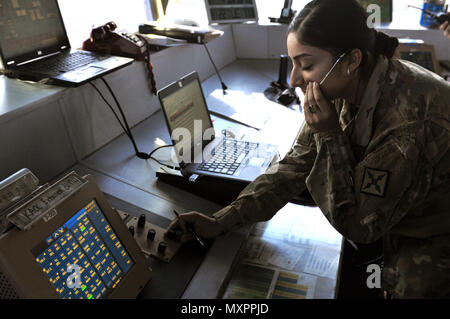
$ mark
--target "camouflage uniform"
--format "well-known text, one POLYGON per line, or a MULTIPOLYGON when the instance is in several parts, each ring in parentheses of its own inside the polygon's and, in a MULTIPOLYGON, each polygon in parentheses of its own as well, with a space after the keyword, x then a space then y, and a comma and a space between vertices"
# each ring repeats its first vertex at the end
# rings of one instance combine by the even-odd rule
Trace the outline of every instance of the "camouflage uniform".
POLYGON ((436 75, 410 62, 379 57, 357 109, 343 100, 332 101, 340 115, 341 129, 313 134, 308 125, 304 125, 291 151, 278 163, 244 189, 233 203, 213 215, 226 230, 245 223, 268 220, 289 201, 307 187, 315 201, 331 224, 346 238, 361 243, 370 243, 382 238, 385 259, 382 277, 383 288, 388 290, 394 297, 406 298, 439 297, 450 297, 450 126, 449 119, 450 85, 436 75))

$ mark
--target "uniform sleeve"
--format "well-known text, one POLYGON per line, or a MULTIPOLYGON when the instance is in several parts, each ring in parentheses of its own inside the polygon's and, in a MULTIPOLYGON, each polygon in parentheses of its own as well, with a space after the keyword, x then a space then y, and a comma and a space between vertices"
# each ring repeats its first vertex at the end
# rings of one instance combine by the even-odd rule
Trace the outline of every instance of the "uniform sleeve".
POLYGON ((363 158, 362 162, 356 163, 347 136, 338 128, 334 131, 314 134, 318 154, 310 175, 306 182, 313 198, 332 225, 345 237, 356 242, 363 243, 374 242, 399 222, 411 208, 415 204, 426 195, 430 177, 424 173, 420 154, 411 134, 405 131, 387 136, 382 142, 363 158))
POLYGON ((307 175, 309 174, 317 154, 313 135, 308 125, 304 124, 293 147, 285 157, 279 162, 273 165, 263 174, 258 177, 244 189, 233 203, 212 215, 219 221, 226 232, 237 226, 249 223, 268 220, 274 216, 276 212, 280 209, 296 195, 300 194, 306 188, 305 181, 307 175))

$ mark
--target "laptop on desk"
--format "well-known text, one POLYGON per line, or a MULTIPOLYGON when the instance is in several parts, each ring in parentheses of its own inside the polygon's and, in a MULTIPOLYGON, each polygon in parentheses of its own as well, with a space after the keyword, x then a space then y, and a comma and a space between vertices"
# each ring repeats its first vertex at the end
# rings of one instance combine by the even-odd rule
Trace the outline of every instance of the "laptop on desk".
POLYGON ((197 72, 193 72, 162 89, 158 93, 165 118, 174 146, 176 159, 185 172, 190 175, 194 174, 220 178, 220 179, 250 182, 265 171, 276 157, 277 153, 277 145, 232 139, 222 135, 216 136, 197 72))
POLYGON ((26 80, 38 81, 47 78, 55 84, 66 86, 77 86, 85 83, 95 78, 132 63, 133 59, 100 54, 79 50, 71 51, 71 49, 58 4, 56 0, 37 1, 31 0, 23 0, 21 1, 4 1, 1 8, 3 13, 0 17, 0 52, 6 75, 26 80))

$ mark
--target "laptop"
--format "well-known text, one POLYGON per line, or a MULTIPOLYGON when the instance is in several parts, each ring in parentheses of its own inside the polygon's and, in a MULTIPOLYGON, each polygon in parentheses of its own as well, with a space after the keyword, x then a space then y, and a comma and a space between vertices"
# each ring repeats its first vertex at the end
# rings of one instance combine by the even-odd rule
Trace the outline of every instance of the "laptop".
POLYGON ((0 53, 5 71, 5 75, 26 80, 37 81, 48 78, 52 84, 67 86, 78 86, 95 78, 132 63, 133 59, 100 54, 79 50, 72 51, 64 25, 57 0, 48 0, 42 1, 28 0, 14 1, 2 1, 0 20, 0 53))
POLYGON ((215 136, 214 129, 197 72, 194 71, 162 89, 158 91, 158 95, 173 144, 176 158, 182 169, 190 176, 194 174, 211 176, 231 180, 250 182, 263 173, 277 157, 277 145, 240 140, 221 135, 215 136))

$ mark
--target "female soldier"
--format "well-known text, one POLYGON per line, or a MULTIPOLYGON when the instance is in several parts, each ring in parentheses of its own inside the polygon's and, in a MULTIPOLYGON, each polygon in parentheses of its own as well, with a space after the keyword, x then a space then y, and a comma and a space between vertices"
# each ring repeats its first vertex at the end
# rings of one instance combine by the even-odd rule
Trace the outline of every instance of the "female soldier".
POLYGON ((186 223, 190 223, 200 236, 213 237, 245 223, 268 220, 289 201, 307 187, 314 200, 329 221, 344 237, 359 243, 371 243, 382 238, 384 255, 383 286, 393 297, 450 297, 450 129, 449 116, 450 84, 435 74, 415 64, 392 58, 399 41, 367 27, 367 14, 355 0, 313 0, 297 15, 289 27, 287 39, 288 54, 294 63, 290 81, 293 87, 300 87, 305 95, 304 113, 306 121, 292 150, 278 163, 245 188, 235 201, 210 217, 194 212, 182 215, 171 223, 170 228, 179 226, 186 232, 186 223))

